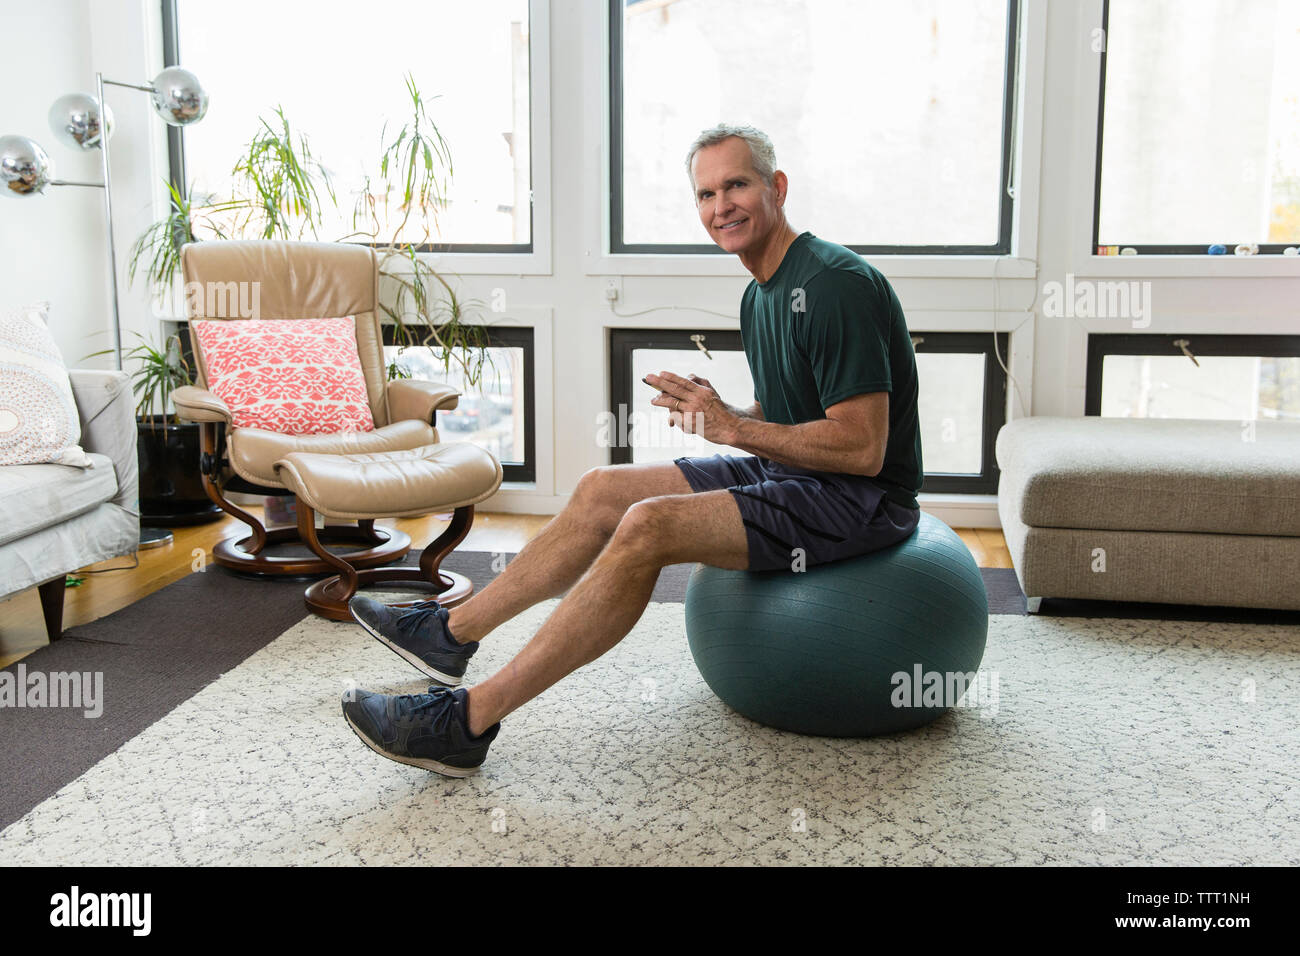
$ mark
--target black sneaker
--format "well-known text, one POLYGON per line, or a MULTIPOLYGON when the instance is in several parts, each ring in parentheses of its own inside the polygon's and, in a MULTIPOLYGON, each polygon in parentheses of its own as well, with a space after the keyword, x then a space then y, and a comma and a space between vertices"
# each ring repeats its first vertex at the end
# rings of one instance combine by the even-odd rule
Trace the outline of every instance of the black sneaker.
POLYGON ((479 737, 471 736, 468 729, 467 702, 468 691, 431 685, 427 694, 411 695, 387 695, 358 690, 344 694, 341 710, 350 726, 370 749, 395 761, 453 777, 467 777, 477 772, 500 728, 499 721, 479 737))
POLYGON ((431 679, 450 686, 461 685, 469 660, 479 647, 476 641, 460 644, 452 639, 447 629, 448 611, 435 600, 424 601, 409 607, 392 607, 358 594, 349 601, 349 608, 354 618, 373 636, 431 679))

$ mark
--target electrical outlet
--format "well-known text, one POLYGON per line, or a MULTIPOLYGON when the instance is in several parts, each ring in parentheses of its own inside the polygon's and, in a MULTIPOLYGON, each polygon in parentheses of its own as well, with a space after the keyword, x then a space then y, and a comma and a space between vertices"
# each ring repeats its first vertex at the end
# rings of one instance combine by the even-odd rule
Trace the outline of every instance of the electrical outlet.
POLYGON ((604 297, 609 304, 613 304, 621 301, 623 297, 623 284, 622 277, 606 277, 604 289, 604 297))

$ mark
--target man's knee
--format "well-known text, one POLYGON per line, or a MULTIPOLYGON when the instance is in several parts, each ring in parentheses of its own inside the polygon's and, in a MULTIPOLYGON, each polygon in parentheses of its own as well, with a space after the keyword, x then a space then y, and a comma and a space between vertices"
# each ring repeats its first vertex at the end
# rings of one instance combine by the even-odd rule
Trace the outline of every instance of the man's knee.
POLYGON ((581 517, 607 533, 612 533, 625 511, 619 504, 619 496, 615 487, 617 466, 605 465, 591 468, 581 476, 570 502, 570 506, 581 517))
POLYGON ((661 552, 677 533, 678 522, 673 513, 674 502, 672 496, 658 496, 640 500, 628 507, 619 520, 615 529, 611 546, 623 549, 631 549, 651 555, 661 552))

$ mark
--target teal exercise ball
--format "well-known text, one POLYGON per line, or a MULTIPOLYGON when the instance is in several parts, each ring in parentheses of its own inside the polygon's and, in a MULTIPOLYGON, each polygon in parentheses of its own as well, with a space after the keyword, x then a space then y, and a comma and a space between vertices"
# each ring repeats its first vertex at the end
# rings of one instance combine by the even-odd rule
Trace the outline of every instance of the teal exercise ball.
POLYGON ((907 730, 932 722, 957 702, 958 691, 976 678, 987 640, 988 600, 979 569, 967 548, 951 527, 923 512, 916 531, 902 543, 870 554, 793 571, 748 572, 697 565, 690 576, 684 605, 690 652, 706 683, 725 704, 748 718, 779 729, 819 736, 865 737, 907 730))

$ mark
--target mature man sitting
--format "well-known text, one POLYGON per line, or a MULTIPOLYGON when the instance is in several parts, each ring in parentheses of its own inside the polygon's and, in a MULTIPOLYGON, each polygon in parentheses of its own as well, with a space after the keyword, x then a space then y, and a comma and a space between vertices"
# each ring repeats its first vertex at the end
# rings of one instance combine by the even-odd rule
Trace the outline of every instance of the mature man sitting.
POLYGON ((353 615, 372 635, 442 685, 459 685, 480 639, 538 601, 568 593, 526 646, 499 672, 469 689, 432 685, 427 694, 397 696, 351 691, 342 702, 346 720, 371 749, 395 760, 455 777, 479 769, 503 718, 579 667, 598 658, 626 636, 644 611, 663 566, 696 561, 728 569, 773 570, 839 560, 893 545, 911 535, 920 519, 916 498, 922 476, 915 356, 900 303, 886 278, 849 249, 791 229, 783 210, 789 184, 767 136, 752 127, 719 126, 701 133, 688 152, 687 166, 701 223, 719 248, 736 255, 753 277, 741 301, 741 334, 758 401, 744 411, 726 404, 706 379, 663 372, 646 377, 674 426, 750 454, 678 458, 675 462, 597 467, 584 474, 568 504, 483 591, 453 609, 428 600, 411 608, 391 608, 360 595, 351 601, 353 615))

